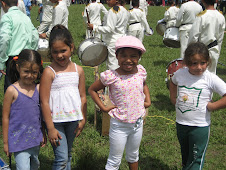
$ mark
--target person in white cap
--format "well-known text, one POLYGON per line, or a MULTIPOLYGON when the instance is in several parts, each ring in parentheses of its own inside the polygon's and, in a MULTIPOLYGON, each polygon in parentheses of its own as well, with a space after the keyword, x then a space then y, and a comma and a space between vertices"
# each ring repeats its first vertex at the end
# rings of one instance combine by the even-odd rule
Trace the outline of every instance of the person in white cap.
POLYGON ((115 47, 117 60, 118 60, 119 68, 115 70, 108 70, 100 74, 100 79, 93 83, 90 87, 88 91, 94 101, 99 107, 102 111, 107 112, 111 116, 110 125, 109 135, 110 145, 110 151, 106 166, 105 167, 106 170, 118 170, 120 165, 124 150, 126 147, 126 159, 129 165, 130 170, 138 170, 139 150, 140 143, 142 138, 143 128, 143 118, 146 112, 144 108, 148 108, 151 104, 150 95, 148 87, 146 83, 147 73, 145 69, 142 65, 138 64, 138 62, 144 52, 146 51, 141 41, 133 36, 123 36, 116 41, 115 47), (97 91, 105 88, 107 85, 109 88, 109 93, 110 99, 113 105, 111 106, 105 106, 101 101, 98 95, 97 91))

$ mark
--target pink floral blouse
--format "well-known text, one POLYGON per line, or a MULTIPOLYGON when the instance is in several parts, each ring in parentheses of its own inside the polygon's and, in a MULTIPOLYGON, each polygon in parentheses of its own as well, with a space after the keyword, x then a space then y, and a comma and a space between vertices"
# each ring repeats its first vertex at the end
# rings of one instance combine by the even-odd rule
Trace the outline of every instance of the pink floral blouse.
POLYGON ((107 71, 101 73, 100 75, 100 79, 102 83, 106 86, 109 86, 109 92, 110 90, 109 96, 111 101, 117 108, 112 109, 108 114, 112 117, 123 122, 134 123, 135 123, 137 119, 144 116, 145 114, 145 109, 144 104, 145 96, 143 90, 143 84, 146 79, 147 75, 145 68, 141 65, 138 65, 137 68, 138 68, 138 72, 134 74, 124 75, 119 75, 116 71, 112 70, 105 70, 107 71))

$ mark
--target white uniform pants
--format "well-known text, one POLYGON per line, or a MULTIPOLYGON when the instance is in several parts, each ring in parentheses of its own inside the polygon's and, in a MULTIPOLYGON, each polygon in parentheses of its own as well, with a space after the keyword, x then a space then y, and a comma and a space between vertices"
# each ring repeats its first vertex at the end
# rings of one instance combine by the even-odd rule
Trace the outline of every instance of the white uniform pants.
POLYGON ((118 170, 121 163, 121 161, 125 147, 126 147, 126 158, 127 162, 132 163, 136 163, 139 159, 139 148, 142 137, 143 129, 143 121, 144 120, 140 119, 140 122, 134 123, 127 123, 121 122, 112 118, 111 117, 110 126, 109 136, 110 142, 110 151, 106 166, 105 167, 106 170, 118 170))
POLYGON ((214 48, 210 48, 209 51, 211 62, 212 63, 208 66, 208 70, 213 73, 216 74, 216 70, 219 57, 219 54, 218 49, 213 47, 214 48))
POLYGON ((47 32, 50 25, 51 25, 52 21, 42 21, 39 27, 38 28, 38 33, 41 34, 46 32, 46 30, 47 32))
POLYGON ((111 70, 115 70, 119 67, 117 57, 116 59, 115 48, 115 42, 111 43, 107 45, 108 51, 108 56, 106 64, 107 62, 107 69, 111 70))
POLYGON ((180 58, 184 58, 184 53, 188 45, 189 32, 186 30, 180 30, 179 32, 180 42, 181 48, 180 46, 181 49, 180 58))
POLYGON ((142 29, 140 30, 138 30, 128 31, 128 35, 129 35, 133 36, 137 38, 142 42, 143 42, 144 36, 144 30, 142 29))

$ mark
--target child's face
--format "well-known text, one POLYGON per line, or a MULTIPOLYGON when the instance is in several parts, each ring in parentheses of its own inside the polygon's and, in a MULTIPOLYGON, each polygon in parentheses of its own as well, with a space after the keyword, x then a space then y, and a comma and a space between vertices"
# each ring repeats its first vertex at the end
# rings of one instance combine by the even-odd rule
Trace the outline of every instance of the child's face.
POLYGON ((111 7, 115 6, 118 2, 118 0, 107 0, 107 4, 110 8, 111 7))
POLYGON ((54 61, 59 65, 63 67, 67 65, 70 61, 70 59, 69 59, 72 55, 74 48, 73 44, 72 47, 69 46, 62 41, 58 40, 56 41, 52 44, 51 53, 51 55, 54 61))
POLYGON ((208 63, 204 57, 198 54, 196 54, 192 56, 191 59, 191 65, 187 66, 189 68, 189 72, 194 75, 202 75, 205 71, 207 69, 208 63))
POLYGON ((119 71, 123 74, 131 74, 136 73, 137 69, 136 68, 138 64, 138 62, 140 58, 139 50, 131 48, 124 48, 126 49, 121 49, 118 53, 116 57, 118 59, 119 71))
POLYGON ((40 69, 38 65, 39 64, 34 63, 26 62, 24 63, 23 64, 23 65, 19 67, 20 66, 16 65, 17 69, 17 70, 19 73, 20 77, 20 81, 23 82, 24 85, 30 85, 34 83, 34 82, 37 78, 39 73, 39 69, 40 69))

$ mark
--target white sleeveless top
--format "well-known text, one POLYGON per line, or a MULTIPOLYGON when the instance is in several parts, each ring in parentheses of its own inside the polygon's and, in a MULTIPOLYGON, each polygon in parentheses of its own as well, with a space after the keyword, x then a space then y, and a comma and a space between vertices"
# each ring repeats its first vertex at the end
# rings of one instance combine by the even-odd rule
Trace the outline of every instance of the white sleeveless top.
POLYGON ((79 83, 79 75, 78 73, 76 64, 75 63, 76 72, 67 72, 56 74, 55 70, 50 66, 47 66, 54 72, 55 76, 55 77, 52 83, 51 87, 49 103, 53 122, 65 122, 81 120, 83 119, 83 117, 81 109, 81 100, 79 91, 78 87, 79 83))

